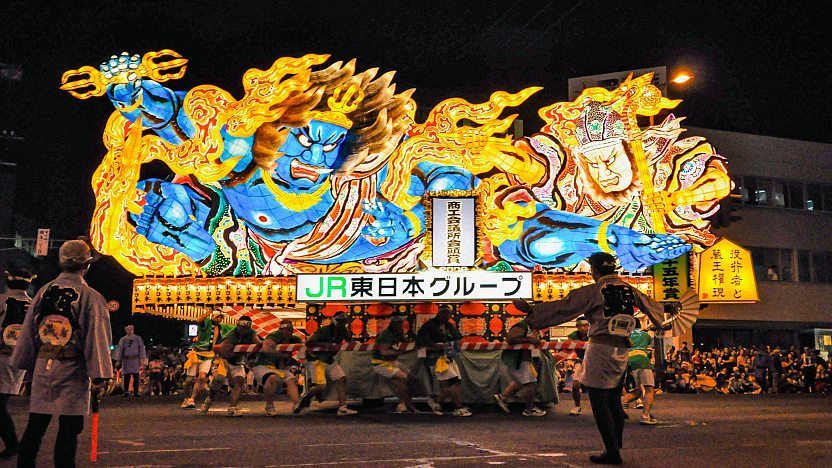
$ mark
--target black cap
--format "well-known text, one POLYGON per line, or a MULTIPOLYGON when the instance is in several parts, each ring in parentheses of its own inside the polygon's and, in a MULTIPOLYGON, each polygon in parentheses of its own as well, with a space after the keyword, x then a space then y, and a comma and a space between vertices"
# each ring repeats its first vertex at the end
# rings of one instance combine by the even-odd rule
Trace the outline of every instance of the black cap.
POLYGON ((587 260, 590 265, 591 266, 597 269, 610 268, 616 268, 616 259, 611 254, 603 252, 598 252, 591 255, 587 260))

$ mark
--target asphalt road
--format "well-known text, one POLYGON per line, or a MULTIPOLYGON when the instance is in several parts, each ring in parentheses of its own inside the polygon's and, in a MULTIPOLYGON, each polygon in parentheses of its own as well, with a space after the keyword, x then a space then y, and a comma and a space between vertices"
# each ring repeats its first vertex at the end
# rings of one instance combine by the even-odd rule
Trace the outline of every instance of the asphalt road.
MULTIPOLYGON (((363 411, 357 416, 337 417, 332 410, 318 410, 293 417, 288 402, 280 402, 277 409, 284 414, 274 418, 264 417, 262 401, 254 397, 240 405, 248 411, 243 418, 225 417, 226 401, 218 401, 208 415, 178 408, 179 398, 144 397, 137 399, 108 398, 102 405, 98 466, 271 466, 292 467, 315 466, 425 467, 456 466, 589 466, 588 456, 602 448, 587 401, 584 415, 574 417, 567 414, 572 405, 568 393, 550 414, 542 418, 524 418, 518 413, 508 415, 498 412, 495 407, 474 408, 475 415, 469 419, 429 414, 398 415, 387 412, 390 408, 363 411)), ((832 467, 832 397, 808 395, 725 396, 721 395, 661 395, 654 415, 661 421, 657 426, 642 426, 637 423, 639 410, 629 410, 631 417, 626 428, 623 455, 626 466, 773 466, 832 467)), ((51 455, 56 427, 56 420, 44 440, 39 465, 51 467, 51 455)), ((79 441, 79 466, 89 466, 90 438, 88 423, 79 441)), ((11 404, 19 435, 24 430, 26 400, 18 397, 11 404)))

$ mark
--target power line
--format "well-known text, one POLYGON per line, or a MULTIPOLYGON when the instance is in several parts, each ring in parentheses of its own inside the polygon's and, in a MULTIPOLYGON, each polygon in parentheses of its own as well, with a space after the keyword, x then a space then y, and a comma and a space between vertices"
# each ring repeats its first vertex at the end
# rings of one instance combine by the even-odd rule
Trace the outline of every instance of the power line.
POLYGON ((543 8, 539 9, 537 13, 530 18, 529 19, 520 29, 524 29, 527 27, 538 17, 545 11, 553 4, 555 0, 550 0, 543 8))
POLYGON ((530 47, 535 44, 543 37, 550 32, 551 29, 558 25, 576 9, 582 4, 584 0, 577 0, 570 9, 563 14, 556 20, 549 25, 540 35, 528 44, 529 48, 530 47))

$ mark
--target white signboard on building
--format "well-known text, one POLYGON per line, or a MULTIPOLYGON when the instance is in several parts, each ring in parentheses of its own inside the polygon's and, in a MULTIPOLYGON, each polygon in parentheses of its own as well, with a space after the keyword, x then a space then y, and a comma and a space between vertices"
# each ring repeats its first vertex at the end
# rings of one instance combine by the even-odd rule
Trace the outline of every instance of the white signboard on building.
POLYGON ((472 197, 432 197, 432 267, 470 267, 475 266, 477 245, 476 228, 476 199, 472 197))
POLYGON ((478 270, 457 272, 433 271, 408 274, 301 274, 297 276, 296 298, 297 302, 371 302, 378 301, 391 302, 414 301, 480 301, 484 300, 507 301, 518 299, 532 300, 532 274, 528 272, 494 272, 478 270))
POLYGON ((48 254, 49 243, 50 235, 50 229, 38 229, 35 250, 35 256, 47 256, 48 254))

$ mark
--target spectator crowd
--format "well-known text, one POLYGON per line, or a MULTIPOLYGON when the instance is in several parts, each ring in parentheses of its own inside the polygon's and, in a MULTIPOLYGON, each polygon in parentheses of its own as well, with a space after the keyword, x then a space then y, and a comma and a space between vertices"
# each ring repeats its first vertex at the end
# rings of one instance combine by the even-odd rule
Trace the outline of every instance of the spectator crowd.
POLYGON ((817 350, 805 348, 801 351, 793 347, 782 349, 764 345, 747 347, 726 347, 703 351, 695 347, 689 348, 686 342, 677 350, 671 347, 666 356, 663 382, 664 387, 668 392, 687 393, 699 393, 716 392, 725 394, 794 393, 832 393, 832 362, 822 359, 817 350))
MULTIPOLYGON (((680 349, 671 346, 665 357, 663 375, 659 383, 663 391, 674 393, 711 393, 734 394, 786 393, 832 393, 832 360, 824 360, 817 350, 763 346, 715 348, 705 351, 682 342, 680 349)), ((569 391, 573 374, 574 362, 568 359, 558 364, 561 391, 569 391)))

